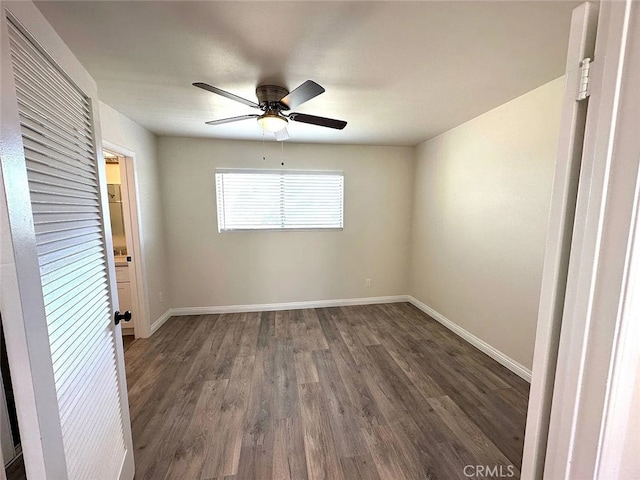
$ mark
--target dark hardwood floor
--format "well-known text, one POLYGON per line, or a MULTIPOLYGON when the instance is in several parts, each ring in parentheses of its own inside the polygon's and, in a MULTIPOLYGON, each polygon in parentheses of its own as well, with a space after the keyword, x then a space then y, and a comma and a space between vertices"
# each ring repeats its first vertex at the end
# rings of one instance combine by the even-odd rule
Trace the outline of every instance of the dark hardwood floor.
POLYGON ((132 335, 124 335, 122 336, 123 344, 123 348, 125 352, 126 352, 135 341, 135 337, 132 335))
POLYGON ((172 318, 150 339, 137 339, 125 351, 136 466, 136 479, 316 480, 372 480, 492 478, 468 476, 468 465, 501 466, 501 472, 519 478, 528 391, 527 383, 410 305, 409 303, 287 311, 213 315, 172 318))

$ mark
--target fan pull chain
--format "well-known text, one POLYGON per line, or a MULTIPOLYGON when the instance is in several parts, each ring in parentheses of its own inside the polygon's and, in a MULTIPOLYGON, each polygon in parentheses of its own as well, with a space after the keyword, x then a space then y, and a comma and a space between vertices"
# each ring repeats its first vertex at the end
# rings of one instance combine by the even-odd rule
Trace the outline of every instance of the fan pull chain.
POLYGON ((283 166, 285 165, 284 160, 284 141, 279 142, 281 143, 281 165, 283 166))
POLYGON ((262 130, 262 160, 264 161, 266 160, 265 151, 265 132, 266 131, 262 130))

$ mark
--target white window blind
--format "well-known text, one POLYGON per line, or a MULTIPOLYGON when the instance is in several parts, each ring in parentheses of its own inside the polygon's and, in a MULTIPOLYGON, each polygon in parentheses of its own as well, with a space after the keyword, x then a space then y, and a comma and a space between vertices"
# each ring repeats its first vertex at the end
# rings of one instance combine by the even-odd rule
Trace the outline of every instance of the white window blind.
POLYGON ((283 171, 261 170, 226 170, 218 169, 215 173, 218 222, 218 231, 268 229, 343 229, 343 207, 344 177, 342 172, 283 171))

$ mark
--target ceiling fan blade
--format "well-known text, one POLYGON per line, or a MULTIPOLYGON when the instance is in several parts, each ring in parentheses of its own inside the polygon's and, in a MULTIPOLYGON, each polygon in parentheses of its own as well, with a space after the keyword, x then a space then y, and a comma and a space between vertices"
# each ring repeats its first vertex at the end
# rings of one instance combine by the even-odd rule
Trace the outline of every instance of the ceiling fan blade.
POLYGON ((311 80, 307 80, 284 97, 279 102, 289 109, 295 108, 305 102, 325 92, 324 88, 311 80))
POLYGON ((288 118, 295 121, 305 123, 321 126, 336 129, 344 129, 348 122, 345 121, 310 115, 299 113, 291 113, 288 118))
POLYGON ((256 108, 260 108, 260 106, 256 103, 223 90, 205 83, 200 82, 196 82, 191 85, 209 91, 244 104, 256 108))
POLYGON ((286 127, 278 131, 274 132, 275 138, 278 141, 282 141, 287 140, 290 138, 286 127))
POLYGON ((216 120, 205 122, 208 125, 219 125, 234 122, 252 118, 257 118, 260 116, 256 114, 249 114, 251 115, 246 115, 216 120))

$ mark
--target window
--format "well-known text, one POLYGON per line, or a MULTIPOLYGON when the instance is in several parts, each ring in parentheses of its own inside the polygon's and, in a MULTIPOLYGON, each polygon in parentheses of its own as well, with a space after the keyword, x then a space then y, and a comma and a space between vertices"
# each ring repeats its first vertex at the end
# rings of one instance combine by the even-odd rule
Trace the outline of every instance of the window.
POLYGON ((218 231, 272 229, 284 230, 301 229, 343 229, 343 172, 251 170, 237 170, 217 169, 215 173, 218 221, 218 231))

